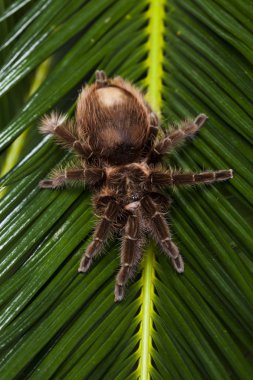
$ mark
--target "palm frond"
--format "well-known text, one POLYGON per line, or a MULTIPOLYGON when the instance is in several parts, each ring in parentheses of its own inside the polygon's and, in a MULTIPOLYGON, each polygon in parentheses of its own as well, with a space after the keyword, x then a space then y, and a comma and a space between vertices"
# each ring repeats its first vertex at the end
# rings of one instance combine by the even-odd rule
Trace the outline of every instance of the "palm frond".
POLYGON ((1 307, 0 377, 4 379, 38 379, 42 378, 89 379, 248 379, 252 377, 253 320, 252 208, 253 200, 251 104, 253 87, 251 1, 197 0, 126 1, 99 0, 95 2, 81 0, 69 1, 50 0, 1 2, 0 26, 2 43, 0 50, 1 164, 1 185, 3 189, 0 201, 1 229, 0 291, 1 307), (209 116, 209 121, 198 137, 168 159, 168 164, 190 170, 233 168, 236 177, 229 183, 203 188, 174 190, 172 194, 174 200, 170 218, 174 237, 187 264, 184 276, 176 276, 167 260, 152 243, 147 248, 140 272, 128 289, 126 300, 120 304, 113 303, 114 276, 119 264, 117 241, 107 247, 107 253, 98 259, 90 272, 84 276, 77 273, 79 260, 88 243, 95 223, 88 190, 68 189, 61 191, 38 190, 38 182, 69 156, 47 138, 43 138, 37 134, 38 119, 55 107, 65 112, 73 113, 78 90, 83 84, 93 80, 93 73, 99 67, 110 75, 118 74, 141 86, 155 109, 161 112, 165 129, 172 122, 204 112, 209 116))

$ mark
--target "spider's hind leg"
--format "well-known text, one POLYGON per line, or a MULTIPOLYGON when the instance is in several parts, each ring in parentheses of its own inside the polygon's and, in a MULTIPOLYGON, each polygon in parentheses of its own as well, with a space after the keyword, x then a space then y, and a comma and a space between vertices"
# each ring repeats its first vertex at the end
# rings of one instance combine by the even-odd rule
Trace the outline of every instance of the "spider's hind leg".
POLYGON ((84 148, 78 139, 74 132, 74 125, 72 121, 67 119, 66 115, 59 114, 53 111, 50 115, 45 115, 42 119, 40 124, 39 129, 42 134, 50 134, 54 136, 58 142, 67 148, 73 149, 78 153, 82 155, 86 153, 84 148))
POLYGON ((151 197, 147 195, 141 201, 142 209, 147 218, 149 222, 149 226, 152 234, 154 238, 161 247, 164 252, 171 258, 174 269, 179 273, 182 273, 184 270, 184 263, 182 257, 179 252, 178 248, 172 240, 168 225, 165 218, 162 213, 158 208, 155 202, 151 198, 151 197))

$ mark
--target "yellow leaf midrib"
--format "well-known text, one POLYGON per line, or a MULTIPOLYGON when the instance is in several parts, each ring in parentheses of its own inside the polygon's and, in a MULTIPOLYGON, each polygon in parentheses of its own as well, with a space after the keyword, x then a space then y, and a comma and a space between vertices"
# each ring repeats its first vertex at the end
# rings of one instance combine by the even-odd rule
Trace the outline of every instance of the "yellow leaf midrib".
POLYGON ((149 23, 147 29, 148 34, 149 38, 147 43, 148 53, 147 61, 148 73, 146 80, 147 92, 147 99, 150 104, 155 111, 159 112, 161 107, 162 91, 163 64, 164 56, 163 50, 164 44, 164 31, 165 27, 164 23, 165 15, 165 0, 150 0, 150 6, 148 10, 148 17, 149 23))
MULTIPOLYGON (((163 58, 164 37, 165 0, 151 0, 148 11, 148 19, 149 21, 147 30, 149 38, 147 43, 148 53, 147 61, 148 73, 146 80, 147 95, 147 99, 154 110, 159 113, 161 107, 162 93, 163 58)), ((153 321, 154 307, 153 303, 154 295, 155 265, 155 258, 154 247, 150 246, 149 250, 146 253, 143 264, 142 281, 142 285, 140 317, 140 343, 138 353, 139 360, 137 369, 138 377, 142 380, 146 380, 150 379, 152 351, 152 339, 153 321)))

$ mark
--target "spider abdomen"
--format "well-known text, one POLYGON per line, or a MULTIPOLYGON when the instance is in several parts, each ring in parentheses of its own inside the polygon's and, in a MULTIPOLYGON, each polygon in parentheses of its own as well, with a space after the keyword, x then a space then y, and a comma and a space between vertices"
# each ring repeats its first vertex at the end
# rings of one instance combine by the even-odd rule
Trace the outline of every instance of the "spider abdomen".
POLYGON ((84 88, 78 99, 76 116, 77 124, 77 128, 80 140, 88 142, 95 155, 107 161, 111 164, 119 165, 136 161, 140 153, 140 149, 145 143, 147 139, 150 127, 148 110, 141 96, 136 96, 128 90, 126 83, 125 87, 119 86, 119 79, 115 79, 103 87, 99 87, 95 85, 84 88))

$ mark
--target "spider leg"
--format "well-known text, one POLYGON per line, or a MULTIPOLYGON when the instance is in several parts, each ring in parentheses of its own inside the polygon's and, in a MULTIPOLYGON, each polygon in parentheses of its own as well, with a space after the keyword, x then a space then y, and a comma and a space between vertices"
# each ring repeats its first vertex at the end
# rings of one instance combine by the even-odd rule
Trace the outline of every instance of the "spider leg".
POLYGON ((184 265, 183 260, 180 254, 177 246, 173 243, 168 225, 165 218, 162 213, 158 210, 157 206, 150 196, 145 196, 141 201, 142 210, 143 210, 148 219, 151 232, 155 239, 159 244, 165 253, 172 259, 172 263, 176 271, 180 273, 184 272, 184 265))
POLYGON ((39 186, 41 188, 50 188, 52 189, 61 188, 68 183, 79 181, 85 182, 91 185, 95 185, 103 181, 104 177, 104 170, 99 168, 83 169, 76 168, 78 169, 63 169, 57 170, 53 173, 52 178, 40 181, 39 186))
POLYGON ((229 170, 209 171, 198 173, 180 173, 166 172, 162 172, 158 170, 153 170, 150 175, 150 179, 151 183, 157 186, 184 185, 192 185, 204 183, 209 184, 216 182, 227 180, 233 178, 233 172, 230 168, 229 170))
POLYGON ((153 145, 158 132, 159 124, 159 120, 157 115, 153 112, 151 112, 150 115, 150 128, 148 137, 145 145, 143 149, 143 153, 148 152, 153 145))
POLYGON ((96 83, 97 87, 102 88, 102 87, 106 87, 108 85, 108 81, 106 73, 103 71, 97 70, 95 74, 96 78, 96 83))
POLYGON ((183 143, 186 138, 191 137, 201 128, 207 119, 207 116, 203 114, 199 114, 194 121, 189 121, 183 123, 182 127, 172 132, 168 135, 163 138, 154 148, 151 152, 148 159, 148 163, 154 163, 161 160, 162 156, 169 152, 173 149, 179 144, 183 143))
POLYGON ((87 157, 92 153, 88 146, 81 144, 74 132, 74 126, 72 121, 68 120, 66 115, 59 114, 55 112, 52 112, 51 115, 46 115, 42 118, 41 123, 39 129, 42 134, 51 134, 56 138, 58 142, 67 148, 73 149, 78 153, 87 157))
POLYGON ((128 217, 125 227, 121 251, 121 267, 116 278, 115 293, 115 302, 119 302, 124 298, 125 292, 125 285, 130 277, 133 275, 135 267, 139 261, 141 254, 141 249, 139 217, 136 213, 131 213, 128 217))
POLYGON ((184 271, 184 262, 182 257, 180 253, 176 259, 171 259, 172 264, 176 272, 181 273, 185 272, 184 271))
POLYGON ((113 224, 119 212, 120 207, 116 201, 113 200, 109 202, 104 214, 102 218, 96 227, 93 236, 93 240, 87 248, 81 260, 80 265, 78 271, 81 272, 87 272, 92 262, 93 257, 99 253, 102 249, 106 241, 111 234, 113 230, 113 224))

